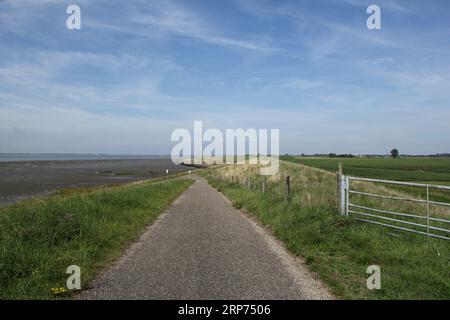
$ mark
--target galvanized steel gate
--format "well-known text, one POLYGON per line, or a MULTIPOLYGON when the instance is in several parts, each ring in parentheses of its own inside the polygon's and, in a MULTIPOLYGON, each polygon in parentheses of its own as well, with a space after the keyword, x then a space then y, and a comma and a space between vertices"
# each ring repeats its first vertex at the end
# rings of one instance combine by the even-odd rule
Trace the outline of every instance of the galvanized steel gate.
POLYGON ((353 177, 349 176, 341 176, 340 183, 340 215, 351 216, 361 221, 383 226, 442 239, 450 240, 450 203, 430 200, 430 191, 433 189, 450 191, 450 186, 445 186, 375 179, 353 177), (388 195, 384 195, 352 189, 352 181, 357 181, 409 187, 422 188, 425 192, 425 198, 416 198, 404 196, 388 195), (398 212, 370 206, 366 206, 353 202, 352 195, 374 199, 387 199, 397 201, 401 201, 419 203, 425 207, 421 214, 416 214, 405 212, 398 212), (436 214, 432 212, 430 206, 434 206, 449 207, 448 214, 444 213, 436 214))

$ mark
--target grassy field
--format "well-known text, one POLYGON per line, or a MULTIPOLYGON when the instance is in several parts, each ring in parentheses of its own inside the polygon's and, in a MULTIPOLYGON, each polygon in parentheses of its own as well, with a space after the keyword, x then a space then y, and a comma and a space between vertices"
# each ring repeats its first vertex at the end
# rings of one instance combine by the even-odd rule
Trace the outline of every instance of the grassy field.
MULTIPOLYGON (((281 162, 280 174, 267 178, 267 193, 261 193, 261 180, 255 167, 243 166, 230 166, 225 168, 205 171, 205 176, 210 183, 231 199, 237 208, 242 208, 254 216, 264 225, 271 229, 276 237, 283 241, 290 251, 305 258, 306 263, 322 278, 339 298, 348 299, 450 299, 450 242, 393 230, 339 216, 336 207, 336 190, 335 175, 322 170, 287 162, 281 162), (366 284, 367 277, 366 270, 369 265, 378 265, 381 269, 381 290, 368 290, 366 284), (291 201, 285 201, 283 180, 288 174, 291 178, 292 187, 291 201)), ((388 194, 399 194, 399 191, 364 183, 359 187, 388 194)))
MULTIPOLYGON (((396 159, 388 158, 342 158, 308 158, 288 156, 284 156, 282 159, 289 162, 298 163, 326 170, 332 172, 337 172, 339 162, 343 163, 343 173, 347 175, 368 178, 414 182, 425 184, 445 185, 450 186, 450 158, 400 158, 396 159)), ((426 188, 398 186, 394 187, 390 187, 413 196, 424 199, 426 198, 426 188)), ((430 199, 434 201, 446 202, 450 202, 450 191, 430 189, 430 199)))
POLYGON ((301 157, 285 156, 281 159, 335 172, 337 171, 339 162, 342 162, 344 174, 369 178, 430 183, 450 185, 450 158, 400 158, 396 159, 388 158, 313 158, 301 157))
POLYGON ((65 194, 45 199, 31 200, 0 209, 0 299, 53 299, 70 297, 69 293, 60 288, 65 288, 67 279, 66 268, 71 265, 78 265, 81 269, 82 286, 86 286, 99 271, 119 256, 125 247, 175 199, 191 184, 192 180, 176 180, 149 182, 65 194))

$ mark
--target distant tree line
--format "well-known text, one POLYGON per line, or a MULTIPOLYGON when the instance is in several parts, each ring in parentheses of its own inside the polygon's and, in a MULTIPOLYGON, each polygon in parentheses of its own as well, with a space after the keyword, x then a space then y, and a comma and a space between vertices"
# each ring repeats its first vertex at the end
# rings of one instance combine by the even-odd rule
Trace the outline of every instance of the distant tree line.
MULTIPOLYGON (((338 154, 334 153, 324 154, 307 154, 301 153, 303 154, 297 154, 297 156, 306 157, 318 157, 341 158, 353 158, 357 157, 372 158, 380 158, 393 157, 393 155, 392 154, 388 155, 384 154, 364 154, 359 155, 347 154, 338 154)), ((406 154, 402 154, 401 153, 401 157, 405 158, 410 157, 427 157, 446 158, 450 158, 450 153, 436 153, 438 154, 420 155, 406 154)), ((286 157, 290 154, 285 154, 286 157)), ((396 157, 400 156, 400 155, 396 156, 396 157)))
POLYGON ((329 153, 329 158, 355 158, 355 155, 351 154, 343 154, 329 153))

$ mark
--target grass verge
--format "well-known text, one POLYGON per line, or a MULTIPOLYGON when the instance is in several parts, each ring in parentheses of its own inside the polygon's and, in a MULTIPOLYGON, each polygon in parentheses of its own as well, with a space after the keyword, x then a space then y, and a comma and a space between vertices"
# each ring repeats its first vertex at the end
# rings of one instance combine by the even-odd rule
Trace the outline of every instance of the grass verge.
POLYGON ((306 263, 326 282, 336 296, 345 299, 450 299, 450 241, 431 239, 423 236, 399 232, 339 216, 336 211, 336 185, 334 175, 325 171, 290 163, 281 162, 280 173, 267 179, 267 193, 261 193, 261 177, 257 177, 257 169, 244 166, 231 166, 219 170, 209 169, 203 173, 211 184, 225 194, 237 208, 243 208, 251 214, 255 215, 261 223, 271 229, 277 238, 283 241, 290 251, 305 258, 306 263), (381 290, 368 290, 366 284, 369 274, 365 273, 369 265, 378 265, 381 269, 381 290), (290 175, 292 183, 292 196, 289 202, 284 200, 282 180, 285 175, 290 175))
POLYGON ((183 179, 138 183, 109 188, 102 188, 96 191, 55 196, 47 199, 30 200, 0 209, 0 299, 48 299, 67 298, 71 296, 66 290, 52 290, 52 288, 65 288, 68 275, 65 270, 71 265, 78 265, 81 269, 82 286, 86 286, 96 274, 119 256, 125 247, 175 199, 192 184, 193 180, 183 179))

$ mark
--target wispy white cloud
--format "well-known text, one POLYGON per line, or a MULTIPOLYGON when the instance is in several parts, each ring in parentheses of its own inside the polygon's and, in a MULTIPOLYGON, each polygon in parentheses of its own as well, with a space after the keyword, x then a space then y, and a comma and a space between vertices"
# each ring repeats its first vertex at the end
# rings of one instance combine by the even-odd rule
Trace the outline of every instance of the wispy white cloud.
MULTIPOLYGON (((323 6, 334 5, 329 15, 313 10, 308 4, 263 0, 241 1, 236 0, 232 2, 244 12, 256 17, 269 20, 282 19, 289 21, 296 30, 298 36, 292 38, 292 33, 287 33, 291 38, 283 39, 287 42, 300 41, 308 51, 309 56, 313 61, 318 62, 331 57, 336 54, 347 53, 348 49, 356 45, 377 46, 389 49, 439 51, 438 49, 431 48, 426 43, 426 39, 429 35, 414 34, 414 38, 404 36, 405 32, 393 27, 387 32, 371 32, 366 29, 365 22, 367 17, 366 9, 371 3, 365 0, 333 0, 331 3, 327 1, 319 1, 323 6), (333 10, 337 7, 344 11, 346 6, 356 6, 361 7, 360 24, 355 24, 355 20, 343 21, 338 14, 332 15, 333 10)), ((382 1, 378 3, 384 9, 406 14, 417 14, 417 6, 410 2, 401 4, 396 0, 382 1)))
POLYGON ((182 70, 172 60, 160 58, 156 61, 148 57, 138 57, 127 54, 117 55, 74 51, 45 51, 36 52, 31 56, 24 55, 23 61, 0 66, 0 76, 2 80, 0 88, 0 107, 9 107, 27 105, 51 106, 53 104, 64 105, 68 108, 83 108, 89 110, 114 110, 119 111, 134 109, 144 111, 152 110, 156 112, 164 111, 163 102, 174 101, 182 102, 183 98, 174 98, 160 92, 159 84, 164 75, 168 72, 182 70), (127 82, 119 81, 103 81, 99 83, 94 80, 80 81, 72 81, 71 74, 79 69, 94 67, 116 77, 126 72, 130 77, 127 82), (142 74, 143 70, 147 70, 147 76, 143 78, 142 74))
POLYGON ((219 35, 217 31, 214 31, 214 26, 207 24, 196 14, 178 3, 176 4, 170 1, 152 1, 151 5, 155 12, 147 14, 139 13, 130 18, 133 22, 139 25, 150 26, 155 27, 162 31, 172 35, 190 37, 211 44, 227 47, 234 47, 264 52, 267 53, 275 52, 278 50, 270 44, 269 38, 264 43, 258 42, 241 40, 219 35))
POLYGON ((124 18, 121 25, 113 24, 103 21, 92 20, 87 21, 86 25, 107 30, 124 33, 140 37, 156 39, 175 37, 182 37, 189 38, 209 44, 231 49, 235 48, 258 52, 266 54, 281 52, 281 50, 273 45, 273 40, 269 37, 265 36, 259 41, 241 39, 224 35, 218 30, 216 25, 212 22, 208 22, 197 13, 189 9, 181 3, 168 0, 155 0, 153 1, 144 1, 146 10, 140 10, 136 8, 133 13, 129 13, 124 18))

